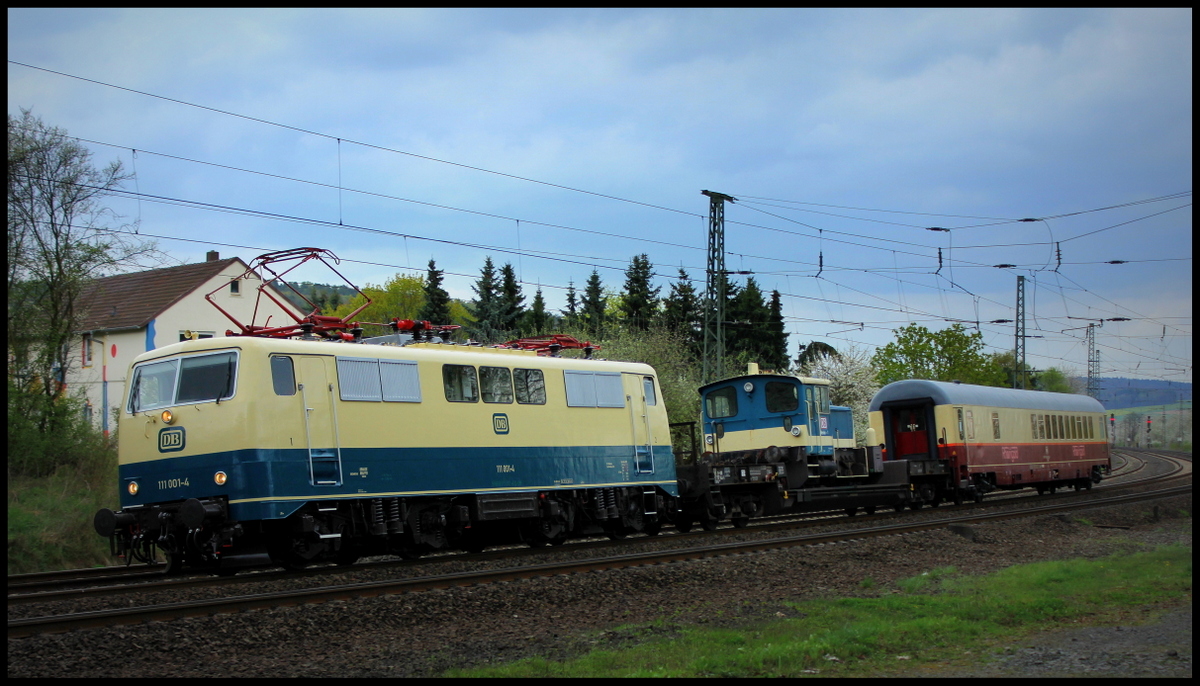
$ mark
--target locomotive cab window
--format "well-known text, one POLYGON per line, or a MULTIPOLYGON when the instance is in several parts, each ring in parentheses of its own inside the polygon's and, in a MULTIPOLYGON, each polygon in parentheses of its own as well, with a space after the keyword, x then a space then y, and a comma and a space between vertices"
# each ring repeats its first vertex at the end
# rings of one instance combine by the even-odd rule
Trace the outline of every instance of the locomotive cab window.
POLYGON ((172 405, 178 368, 178 360, 168 360, 139 366, 134 370, 128 406, 128 412, 133 413, 172 405))
POLYGON ((473 366, 455 365, 445 364, 443 368, 443 379, 446 399, 451 402, 477 402, 479 397, 476 371, 473 366))
POLYGON ((772 413, 783 412, 792 412, 799 408, 799 395, 798 388, 795 384, 782 382, 767 382, 765 392, 767 411, 772 413))
POLYGON ((295 373, 292 358, 284 356, 272 356, 270 360, 273 388, 276 395, 285 396, 295 395, 296 391, 295 373))
POLYGON ((653 377, 643 377, 643 390, 645 401, 648 406, 653 406, 657 405, 657 400, 654 385, 653 377))
POLYGON ((520 404, 537 404, 544 405, 546 401, 546 394, 543 371, 534 369, 514 369, 513 378, 516 402, 520 404))
POLYGON ((236 391, 237 354, 233 351, 171 359, 138 366, 133 373, 127 410, 133 413, 180 404, 219 401, 233 397, 236 391))
POLYGON ((232 352, 185 358, 181 359, 179 385, 176 402, 185 403, 227 399, 234 394, 236 374, 236 355, 232 352))
POLYGON ((508 368, 483 366, 479 368, 481 396, 484 403, 513 403, 513 390, 511 374, 508 368))
POLYGON ((705 409, 710 419, 716 419, 735 416, 738 412, 737 399, 737 393, 734 387, 729 386, 712 391, 705 398, 705 409))

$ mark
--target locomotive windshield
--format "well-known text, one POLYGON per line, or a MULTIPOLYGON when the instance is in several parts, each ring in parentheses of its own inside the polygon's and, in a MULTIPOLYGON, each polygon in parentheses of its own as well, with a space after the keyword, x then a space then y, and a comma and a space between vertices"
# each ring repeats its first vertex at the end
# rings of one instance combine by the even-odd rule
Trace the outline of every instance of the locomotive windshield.
POLYGON ((792 383, 778 382, 767 382, 765 391, 767 411, 772 413, 795 411, 799 406, 799 395, 797 385, 792 383))
POLYGON ((172 359, 135 367, 127 410, 132 413, 180 404, 222 400, 232 397, 235 389, 236 373, 236 352, 223 352, 218 354, 172 359))
POLYGON ((735 416, 738 412, 736 392, 734 387, 728 386, 710 392, 705 398, 705 408, 709 418, 716 419, 735 416))

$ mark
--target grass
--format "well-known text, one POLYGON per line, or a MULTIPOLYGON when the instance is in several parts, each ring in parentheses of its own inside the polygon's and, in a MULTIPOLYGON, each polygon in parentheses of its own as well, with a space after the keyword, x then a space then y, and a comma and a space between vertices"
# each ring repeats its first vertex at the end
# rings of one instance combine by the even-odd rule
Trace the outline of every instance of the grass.
POLYGON ((779 620, 749 630, 681 628, 672 640, 654 640, 626 650, 597 650, 573 660, 559 662, 533 658, 501 666, 447 671, 449 677, 706 677, 885 676, 909 669, 915 664, 936 665, 986 654, 993 645, 1034 631, 1086 621, 1096 621, 1130 607, 1190 601, 1192 565, 1191 548, 1174 546, 1147 552, 1092 560, 1076 559, 1015 566, 984 577, 963 577, 952 567, 939 568, 898 582, 894 590, 880 597, 828 599, 789 603, 800 618, 779 620))
POLYGON ((116 560, 109 552, 108 541, 96 534, 92 524, 93 514, 102 507, 117 509, 118 505, 116 464, 108 468, 93 469, 91 473, 75 468, 61 468, 46 478, 10 477, 8 496, 8 574, 115 564, 116 560))

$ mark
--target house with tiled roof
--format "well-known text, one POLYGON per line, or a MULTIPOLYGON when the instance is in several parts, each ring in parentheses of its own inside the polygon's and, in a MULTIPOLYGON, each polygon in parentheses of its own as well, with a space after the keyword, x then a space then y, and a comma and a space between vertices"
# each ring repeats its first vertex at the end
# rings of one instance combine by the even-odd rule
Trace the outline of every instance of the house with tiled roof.
MULTIPOLYGON (((91 418, 107 432, 112 421, 112 408, 120 407, 124 398, 129 367, 136 355, 187 339, 225 336, 228 329, 237 329, 230 320, 204 298, 211 291, 217 304, 243 323, 250 323, 257 303, 258 311, 255 323, 288 324, 303 315, 292 310, 286 311, 267 297, 257 297, 261 279, 256 273, 244 278, 249 266, 238 257, 221 259, 216 251, 209 251, 206 262, 120 275, 97 279, 83 294, 80 301, 87 313, 79 331, 78 356, 65 375, 68 393, 84 388, 91 418)), ((267 289, 281 302, 286 303, 281 294, 268 285, 267 289)))

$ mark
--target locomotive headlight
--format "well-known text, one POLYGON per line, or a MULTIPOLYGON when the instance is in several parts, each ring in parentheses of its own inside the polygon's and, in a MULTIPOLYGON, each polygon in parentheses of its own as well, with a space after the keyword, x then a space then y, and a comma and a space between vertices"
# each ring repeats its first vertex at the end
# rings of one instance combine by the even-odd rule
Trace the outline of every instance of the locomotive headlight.
POLYGON ((712 445, 714 441, 713 440, 713 436, 711 435, 706 435, 705 438, 705 443, 708 445, 712 445))
POLYGON ((216 485, 221 486, 225 485, 227 478, 227 474, 222 471, 217 471, 214 475, 214 481, 216 485))
POLYGON ((161 419, 163 423, 168 425, 173 423, 174 417, 173 413, 169 410, 163 410, 161 414, 161 419))
POLYGON ((136 481, 132 481, 128 483, 127 489, 130 496, 136 496, 138 492, 139 487, 136 481))

